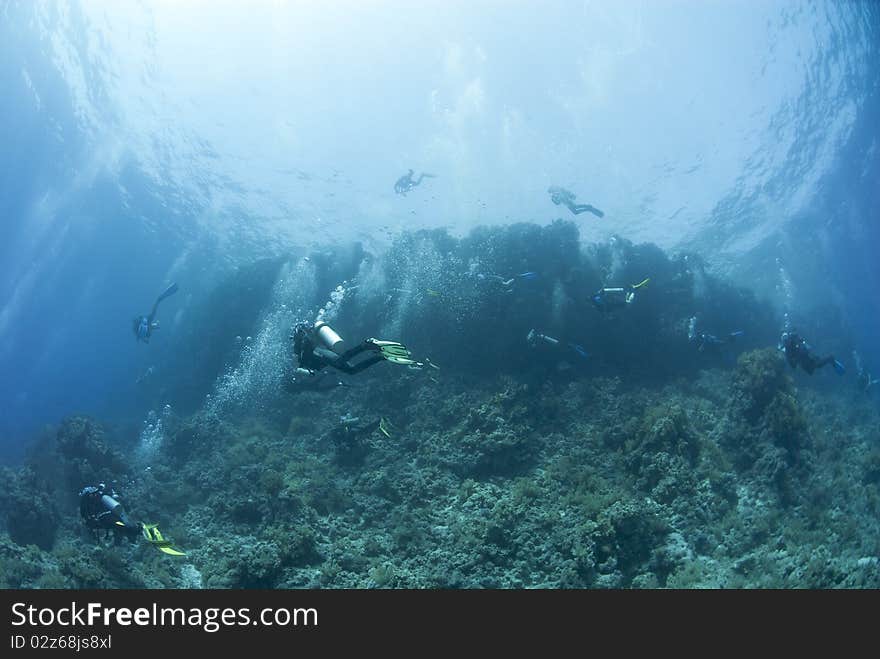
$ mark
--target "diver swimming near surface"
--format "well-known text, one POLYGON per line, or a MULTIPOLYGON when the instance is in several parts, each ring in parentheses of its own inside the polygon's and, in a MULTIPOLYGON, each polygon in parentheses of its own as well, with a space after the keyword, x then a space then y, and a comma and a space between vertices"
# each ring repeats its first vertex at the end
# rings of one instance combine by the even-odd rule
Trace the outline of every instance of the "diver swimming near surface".
POLYGON ((575 215, 585 212, 589 212, 600 218, 604 217, 604 212, 588 204, 575 204, 576 195, 567 189, 557 186, 550 186, 547 191, 551 198, 551 201, 556 205, 565 205, 575 215))
POLYGON ((178 291, 178 285, 173 283, 157 297, 149 316, 139 316, 134 318, 133 323, 133 330, 137 341, 141 341, 148 343, 153 331, 159 329, 159 322, 155 320, 156 313, 160 302, 178 291))
POLYGON ((342 351, 344 343, 341 337, 325 322, 321 321, 312 326, 307 323, 300 323, 295 326, 293 336, 293 348, 298 364, 297 372, 313 375, 328 366, 350 375, 356 374, 382 361, 389 361, 397 364, 421 367, 423 364, 413 359, 405 346, 401 343, 368 338, 352 348, 342 351), (369 357, 353 362, 354 358, 366 352, 373 353, 369 357))
POLYGON ((79 502, 80 514, 86 526, 97 534, 100 530, 112 533, 116 544, 120 543, 123 538, 133 541, 140 536, 164 553, 182 557, 185 553, 173 548, 170 542, 164 538, 155 524, 147 524, 131 520, 125 511, 114 488, 101 482, 97 486, 86 486, 79 493, 79 502))
POLYGON ((404 175, 399 178, 394 185, 394 189, 395 193, 405 196, 407 192, 411 191, 412 189, 420 184, 424 178, 433 178, 437 176, 426 172, 421 173, 417 179, 413 180, 414 170, 409 169, 407 174, 404 175))
POLYGON ((600 312, 609 312, 626 306, 634 301, 636 294, 636 290, 641 288, 648 284, 651 279, 647 278, 640 283, 623 287, 605 287, 596 292, 591 298, 593 304, 600 312))
POLYGON ((741 330, 737 330, 730 333, 723 337, 718 337, 714 335, 697 331, 697 316, 690 317, 688 328, 688 338, 690 342, 696 344, 700 352, 732 343, 745 333, 741 330))
POLYGON ((809 344, 801 337, 787 327, 781 336, 778 348, 782 350, 789 364, 793 368, 799 366, 811 376, 816 369, 832 364, 838 375, 843 375, 845 371, 845 366, 832 355, 819 358, 812 350, 809 344))

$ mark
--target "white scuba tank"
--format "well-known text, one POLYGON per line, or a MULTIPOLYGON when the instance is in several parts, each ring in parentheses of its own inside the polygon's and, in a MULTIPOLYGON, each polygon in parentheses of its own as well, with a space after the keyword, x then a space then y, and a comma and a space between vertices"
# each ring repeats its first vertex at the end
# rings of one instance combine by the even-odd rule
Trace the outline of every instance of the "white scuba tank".
POLYGON ((325 321, 319 321, 314 325, 317 335, 323 344, 329 349, 338 354, 344 353, 344 341, 325 321))

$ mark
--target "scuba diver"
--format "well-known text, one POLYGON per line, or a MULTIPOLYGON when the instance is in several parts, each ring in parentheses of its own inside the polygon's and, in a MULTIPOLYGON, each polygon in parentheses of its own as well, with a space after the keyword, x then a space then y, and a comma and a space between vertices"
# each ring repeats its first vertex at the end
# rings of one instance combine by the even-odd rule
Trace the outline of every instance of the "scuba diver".
POLYGON ((711 349, 734 342, 737 337, 742 336, 745 332, 738 330, 730 333, 722 338, 706 333, 697 332, 697 316, 690 317, 688 328, 688 337, 689 341, 698 345, 698 351, 703 352, 707 347, 711 349))
POLYGON ((556 205, 565 205, 575 215, 585 212, 589 212, 600 218, 604 217, 604 212, 588 204, 575 204, 576 195, 567 189, 557 186, 550 186, 547 191, 550 194, 552 202, 556 205))
POLYGON ((133 323, 133 330, 137 341, 141 341, 148 343, 153 330, 159 329, 159 322, 154 320, 160 302, 178 291, 178 285, 174 282, 163 292, 159 295, 154 304, 149 316, 139 316, 134 318, 133 323))
POLYGON ((579 357, 585 359, 589 356, 586 350, 580 345, 568 342, 563 342, 558 339, 544 334, 538 333, 535 329, 531 329, 526 338, 528 345, 534 349, 541 345, 551 346, 561 350, 570 351, 579 357))
POLYGON ((632 303, 635 298, 635 291, 648 283, 651 279, 647 278, 637 284, 624 287, 617 287, 615 288, 605 287, 601 289, 590 298, 593 304, 600 312, 607 312, 624 307, 632 303))
POLYGON ((514 285, 519 281, 532 281, 538 279, 538 274, 534 272, 528 271, 506 279, 500 275, 477 273, 476 278, 480 280, 493 282, 499 284, 504 288, 506 293, 512 293, 514 289, 514 285))
POLYGON ((170 541, 165 539, 155 524, 148 524, 132 521, 126 513, 114 488, 100 482, 97 486, 86 486, 79 492, 80 514, 86 526, 97 534, 100 530, 113 533, 115 543, 119 544, 123 538, 133 541, 141 535, 151 544, 164 553, 182 557, 185 553, 173 548, 170 541))
POLYGON ((424 178, 434 178, 435 175, 422 172, 417 179, 413 181, 414 170, 409 169, 407 174, 403 175, 397 180, 394 186, 394 190, 396 194, 404 195, 420 184, 424 178))
POLYGON ((155 367, 151 365, 141 374, 136 378, 135 383, 139 385, 148 380, 155 372, 155 367))
POLYGON ((389 421, 384 417, 359 425, 360 418, 347 415, 340 417, 340 424, 332 429, 329 434, 329 438, 335 449, 337 461, 342 464, 353 465, 362 463, 369 448, 366 442, 366 438, 377 430, 387 437, 391 439, 393 427, 389 421))
POLYGON ((369 338, 351 349, 341 352, 344 343, 341 337, 325 322, 319 321, 311 328, 308 323, 300 323, 295 326, 293 336, 293 347, 299 366, 297 372, 312 375, 329 366, 350 375, 356 374, 382 361, 390 362, 420 368, 423 364, 412 359, 409 351, 402 343, 369 338), (350 360, 365 352, 373 352, 371 356, 354 363, 350 360))
POLYGON ((811 376, 816 369, 823 367, 828 364, 832 364, 838 375, 843 375, 845 371, 845 366, 831 355, 820 358, 812 352, 811 348, 807 342, 795 332, 788 330, 782 333, 778 348, 783 351, 787 360, 791 367, 796 368, 799 364, 811 376))
POLYGON ((869 372, 863 366, 859 353, 854 350, 852 354, 856 365, 857 375, 857 382, 860 388, 867 394, 873 385, 880 384, 880 380, 872 378, 869 372))

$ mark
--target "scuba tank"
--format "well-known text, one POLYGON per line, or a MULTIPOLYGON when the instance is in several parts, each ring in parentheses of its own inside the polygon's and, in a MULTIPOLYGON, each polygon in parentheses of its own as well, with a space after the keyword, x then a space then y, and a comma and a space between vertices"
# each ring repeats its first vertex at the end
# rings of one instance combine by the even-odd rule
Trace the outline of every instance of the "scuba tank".
POLYGON ((104 507, 109 511, 115 513, 117 508, 121 505, 116 499, 104 493, 101 497, 101 502, 104 507))
POLYGON ((531 347, 536 346, 539 341, 543 341, 552 345, 557 345, 560 343, 558 339, 539 333, 532 329, 527 336, 527 341, 531 347))
POLYGON ((626 288, 616 287, 618 288, 603 288, 592 297, 593 304, 601 310, 610 310, 622 307, 631 301, 631 299, 626 288))
POLYGON ((329 349, 340 355, 344 350, 344 341, 325 321, 318 321, 315 325, 315 330, 322 343, 329 349))

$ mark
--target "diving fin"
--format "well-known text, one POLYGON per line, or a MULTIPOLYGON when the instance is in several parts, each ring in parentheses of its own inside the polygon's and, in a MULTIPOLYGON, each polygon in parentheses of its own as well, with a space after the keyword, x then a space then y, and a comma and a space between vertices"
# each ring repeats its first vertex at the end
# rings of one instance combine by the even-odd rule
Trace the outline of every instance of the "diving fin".
POLYGON ((632 286, 633 289, 637 289, 642 287, 646 285, 650 280, 650 278, 646 278, 641 282, 632 286))
POLYGON ((413 365, 418 363, 411 358, 411 354, 407 348, 401 343, 390 341, 385 341, 373 339, 368 339, 370 343, 377 347, 380 353, 386 360, 396 364, 407 365, 413 365))
POLYGON ((391 438, 391 430, 393 430, 393 427, 389 421, 388 422, 383 416, 380 420, 379 429, 386 437, 391 438))
POLYGON ((583 358, 588 358, 589 354, 583 346, 576 344, 569 344, 575 352, 576 352, 583 358))
POLYGON ((417 361, 412 359, 409 355, 410 353, 407 351, 400 353, 390 349, 382 349, 382 355, 386 360, 396 364, 411 366, 420 365, 417 361))
POLYGON ((403 345, 398 342, 392 341, 380 340, 373 338, 366 339, 368 343, 375 346, 380 349, 387 347, 391 347, 398 346, 403 347, 403 345))
POLYGON ((833 362, 833 366, 838 375, 844 375, 846 371, 845 366, 839 361, 835 359, 833 362))
POLYGON ((178 291, 178 286, 176 283, 172 283, 166 290, 161 293, 157 299, 157 303, 174 294, 178 291))
POLYGON ((173 548, 171 542, 163 537, 156 524, 142 524, 142 530, 143 534, 148 543, 156 547, 165 554, 176 556, 186 556, 186 553, 173 548))

